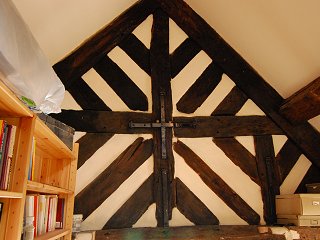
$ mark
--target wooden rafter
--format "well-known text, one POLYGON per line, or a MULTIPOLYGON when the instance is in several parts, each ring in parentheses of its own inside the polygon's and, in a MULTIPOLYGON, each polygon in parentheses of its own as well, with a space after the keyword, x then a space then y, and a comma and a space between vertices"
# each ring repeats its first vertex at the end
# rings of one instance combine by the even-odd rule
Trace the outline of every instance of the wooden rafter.
MULTIPOLYGON (((173 122, 182 124, 185 123, 192 123, 196 124, 196 128, 184 128, 174 127, 174 136, 179 137, 197 138, 200 137, 229 137, 240 136, 263 135, 267 134, 278 135, 284 133, 274 123, 264 116, 213 116, 209 117, 172 117, 173 122)), ((128 112, 89 111, 67 110, 62 110, 62 112, 58 114, 52 114, 52 116, 72 127, 77 131, 99 133, 114 133, 121 134, 144 133, 152 133, 153 130, 149 128, 129 128, 129 121, 135 122, 148 123, 152 121, 152 114, 148 113, 128 112)))
POLYGON ((87 185, 80 193, 76 195, 75 200, 75 208, 74 212, 83 214, 84 219, 86 218, 108 198, 130 175, 149 158, 152 154, 153 148, 153 144, 151 139, 143 141, 143 138, 139 138, 131 145, 115 160, 100 174, 96 177, 94 181, 87 185))
POLYGON ((200 177, 207 186, 213 191, 241 218, 250 224, 259 224, 260 220, 260 216, 230 187, 209 167, 205 163, 200 157, 196 155, 193 151, 180 141, 174 143, 174 149, 185 161, 200 177))
POLYGON ((106 133, 87 133, 76 142, 79 143, 79 148, 78 161, 77 168, 79 169, 92 155, 110 139, 114 134, 106 133))
POLYGON ((267 224, 275 224, 277 219, 276 220, 275 199, 275 195, 280 194, 280 190, 279 189, 280 185, 278 179, 280 178, 277 174, 277 168, 274 153, 274 148, 271 134, 270 136, 254 136, 254 141, 256 154, 256 158, 258 173, 260 178, 260 182, 262 198, 264 203, 264 218, 267 224))
POLYGON ((144 133, 152 133, 152 130, 147 128, 129 128, 129 121, 146 123, 151 121, 151 113, 127 112, 120 112, 98 111, 90 111, 66 110, 62 110, 62 112, 58 114, 52 114, 53 117, 63 122, 72 127, 77 131, 97 133, 116 133, 121 134, 144 133))
POLYGON ((159 6, 152 0, 141 0, 133 5, 99 32, 87 40, 79 47, 61 61, 54 65, 54 69, 60 78, 69 84, 75 79, 79 78, 97 63, 98 61, 123 40, 159 6))
MULTIPOLYGON (((152 36, 150 46, 150 61, 151 69, 152 91, 152 121, 155 122, 160 120, 162 115, 165 115, 165 121, 167 122, 172 121, 172 96, 170 80, 169 41, 169 17, 160 9, 153 13, 152 36), (161 100, 160 94, 163 94, 163 111, 161 111, 161 100)), ((174 161, 172 149, 172 133, 171 129, 165 129, 165 137, 166 135, 165 147, 167 151, 167 158, 163 160, 161 155, 162 141, 162 136, 159 130, 155 130, 153 133, 154 147, 154 174, 155 176, 154 187, 156 207, 156 213, 157 225, 160 227, 168 226, 170 220, 172 215, 173 201, 173 195, 174 161)))
POLYGON ((210 117, 174 117, 174 122, 179 123, 195 123, 197 127, 193 128, 174 128, 174 135, 177 137, 197 138, 200 137, 223 137, 246 136, 259 135, 272 134, 276 135, 283 134, 282 130, 275 125, 268 117, 262 116, 214 116, 210 117))
POLYGON ((220 81, 223 73, 219 67, 212 62, 195 82, 186 92, 177 103, 177 110, 184 113, 194 113, 197 108, 201 106, 204 101, 208 98, 220 81))
POLYGON ((150 53, 148 49, 145 46, 134 34, 130 34, 129 36, 119 43, 119 47, 125 52, 126 52, 129 57, 142 69, 147 73, 150 75, 150 53))
POLYGON ((320 78, 316 79, 309 84, 297 92, 292 95, 292 96, 285 100, 284 104, 281 105, 280 109, 280 113, 284 116, 291 122, 295 124, 301 123, 315 117, 320 114, 320 78))
POLYGON ((188 219, 196 225, 218 225, 219 221, 217 217, 208 209, 204 203, 202 203, 200 199, 178 178, 175 179, 176 187, 176 203, 177 207, 182 214, 188 219))
POLYGON ((220 37, 218 33, 211 28, 205 21, 182 0, 155 0, 161 7, 189 37, 196 41, 205 52, 211 57, 248 97, 254 101, 256 105, 262 109, 301 149, 304 154, 315 164, 320 168, 320 153, 319 149, 320 143, 320 135, 310 124, 306 123, 294 126, 279 113, 278 110, 283 102, 283 98, 240 56, 237 52, 220 37))
POLYGON ((213 138, 213 142, 220 148, 233 163, 241 168, 241 170, 249 176, 253 181, 259 185, 260 185, 260 181, 257 170, 256 160, 254 156, 244 147, 234 138, 213 138))
POLYGON ((127 75, 122 69, 107 56, 105 56, 96 63, 93 67, 97 72, 106 82, 122 100, 131 110, 135 110, 148 111, 148 100, 145 94, 141 90, 127 75))
POLYGON ((146 211, 150 205, 154 202, 153 195, 153 184, 154 178, 152 173, 144 182, 135 192, 116 212, 107 222, 104 226, 103 229, 129 228, 133 226, 140 218, 146 211))
POLYGON ((185 41, 180 44, 170 56, 171 77, 171 78, 175 78, 179 73, 201 50, 199 46, 196 42, 189 38, 188 37, 185 41))
POLYGON ((220 116, 235 115, 243 106, 248 99, 248 97, 236 86, 234 86, 230 92, 228 94, 216 108, 212 113, 211 116, 220 116))
POLYGON ((301 155, 302 154, 300 150, 292 141, 288 139, 277 155, 276 158, 277 163, 279 168, 279 179, 280 183, 282 183, 298 160, 301 155))
POLYGON ((103 101, 89 86, 82 78, 78 78, 74 83, 70 85, 67 89, 72 96, 82 109, 87 110, 98 110, 111 111, 111 110, 103 101))

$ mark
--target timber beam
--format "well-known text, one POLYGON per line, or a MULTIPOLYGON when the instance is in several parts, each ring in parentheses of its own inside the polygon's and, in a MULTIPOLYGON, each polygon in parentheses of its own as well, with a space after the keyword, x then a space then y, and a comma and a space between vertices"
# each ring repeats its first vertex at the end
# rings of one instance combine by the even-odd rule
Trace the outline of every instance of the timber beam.
POLYGON ((299 125, 293 125, 279 113, 279 109, 284 100, 250 65, 226 42, 222 38, 217 32, 186 3, 181 0, 155 0, 159 5, 182 30, 191 38, 198 43, 201 48, 222 68, 224 73, 228 75, 242 91, 278 125, 291 140, 297 144, 304 154, 315 164, 320 168, 320 153, 319 149, 320 143, 320 133, 315 130, 310 124, 306 122, 299 125))
POLYGON ((294 124, 298 124, 308 120, 320 114, 320 77, 319 77, 287 99, 280 107, 280 113, 290 121, 294 124))
POLYGON ((87 40, 78 48, 58 63, 54 65, 54 69, 65 85, 72 84, 73 80, 80 77, 96 64, 97 62, 123 40, 154 11, 159 6, 152 0, 141 0, 132 6, 93 36, 87 40))

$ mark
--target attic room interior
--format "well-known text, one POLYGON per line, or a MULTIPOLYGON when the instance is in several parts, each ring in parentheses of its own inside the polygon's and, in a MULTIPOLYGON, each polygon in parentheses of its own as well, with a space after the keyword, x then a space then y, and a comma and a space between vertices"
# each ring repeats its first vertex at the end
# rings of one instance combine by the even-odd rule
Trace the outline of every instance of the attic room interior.
MULTIPOLYGON (((59 199, 64 198, 69 209, 64 212, 67 218, 63 234, 36 236, 36 227, 32 227, 32 239, 71 239, 72 214, 81 215, 81 232, 72 234, 75 239, 264 239, 318 239, 320 235, 319 185, 320 181, 320 54, 319 1, 311 0, 308 5, 298 0, 269 1, 255 0, 240 1, 220 0, 119 0, 66 1, 5 0, 14 6, 65 89, 60 111, 52 112, 48 116, 74 129, 71 162, 61 167, 53 160, 46 166, 45 155, 34 159, 41 159, 41 169, 36 177, 46 190, 40 190, 28 177, 15 172, 21 165, 15 160, 11 182, 22 181, 19 189, 9 185, 8 190, 21 193, 21 200, 3 199, 0 189, 0 198, 4 207, 0 224, 0 239, 13 239, 11 222, 15 222, 12 209, 18 207, 21 220, 26 214, 24 203, 27 195, 36 195, 40 193, 56 194, 59 199), (310 211, 306 214, 281 212, 280 201, 303 201, 307 199, 310 211), (298 221, 310 221, 305 225, 293 226, 288 214, 298 221), (316 190, 311 194, 310 183, 316 190)), ((18 143, 23 134, 24 114, 18 124, 10 118, 18 116, 6 113, 5 100, 0 99, 0 119, 18 125, 18 143)), ((8 77, 3 69, 2 56, 6 57, 4 49, 0 46, 0 78, 5 84, 8 77)), ((33 151, 33 140, 28 138, 27 152, 33 151)), ((32 121, 30 125, 37 135, 37 121, 34 128, 32 121)), ((28 160, 24 160, 24 169, 28 170, 28 160)), ((13 156, 19 156, 20 146, 13 156)), ((42 146, 40 152, 47 149, 42 146)))

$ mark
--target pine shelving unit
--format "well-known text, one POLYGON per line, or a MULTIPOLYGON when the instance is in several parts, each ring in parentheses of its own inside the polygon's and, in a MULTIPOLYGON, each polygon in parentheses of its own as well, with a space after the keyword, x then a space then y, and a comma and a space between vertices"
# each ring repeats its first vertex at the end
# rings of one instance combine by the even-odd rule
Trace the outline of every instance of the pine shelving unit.
POLYGON ((78 148, 76 143, 72 151, 31 111, 26 107, 20 101, 0 80, 0 119, 6 120, 9 124, 16 125, 17 129, 14 150, 12 170, 10 177, 10 183, 8 191, 0 191, 0 201, 3 205, 0 223, 0 239, 4 239, 17 240, 21 238, 24 209, 26 193, 56 194, 60 197, 65 199, 64 214, 64 228, 53 231, 36 237, 35 240, 50 239, 57 239, 62 237, 66 240, 71 239, 71 235, 74 200, 74 192, 76 176, 78 148), (33 137, 35 138, 36 144, 36 161, 34 172, 34 181, 27 180, 30 157, 33 137))

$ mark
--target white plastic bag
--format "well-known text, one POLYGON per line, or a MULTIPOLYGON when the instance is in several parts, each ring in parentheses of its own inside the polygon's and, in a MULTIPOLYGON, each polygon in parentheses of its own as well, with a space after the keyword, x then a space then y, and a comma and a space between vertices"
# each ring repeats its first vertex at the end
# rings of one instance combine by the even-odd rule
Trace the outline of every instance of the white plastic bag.
POLYGON ((63 100, 65 89, 62 83, 55 73, 46 57, 39 46, 25 22, 23 20, 15 6, 10 0, 0 0, 0 71, 5 77, 3 80, 8 87, 16 94, 19 96, 24 96, 33 100, 36 104, 37 108, 46 113, 57 113, 61 111, 60 106, 63 100))

